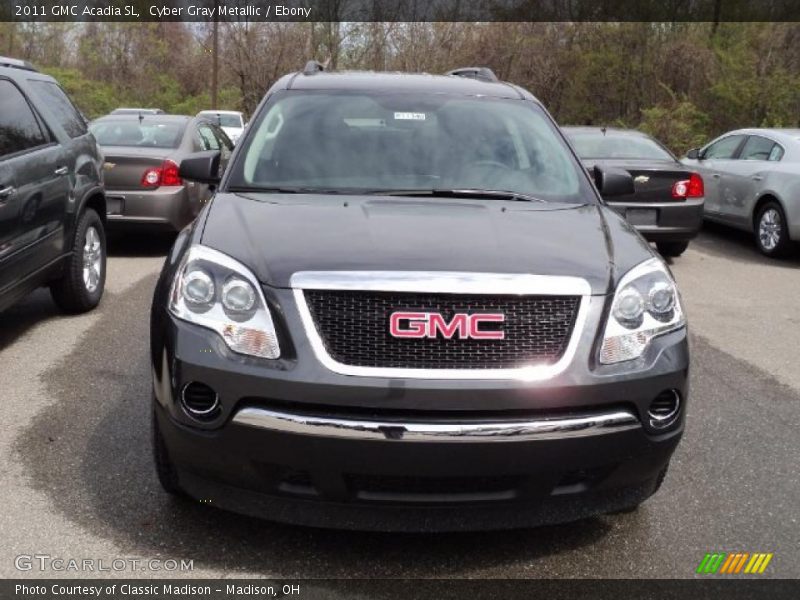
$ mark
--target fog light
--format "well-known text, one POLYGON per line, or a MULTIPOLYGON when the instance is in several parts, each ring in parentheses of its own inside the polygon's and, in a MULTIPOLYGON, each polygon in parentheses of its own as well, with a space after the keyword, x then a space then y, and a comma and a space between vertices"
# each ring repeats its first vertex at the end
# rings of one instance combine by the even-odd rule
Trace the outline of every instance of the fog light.
POLYGON ((665 428, 673 424, 679 415, 680 409, 680 394, 676 389, 661 391, 650 404, 648 411, 649 423, 652 428, 659 429, 665 428))
POLYGON ((185 385, 181 394, 181 403, 185 411, 192 417, 196 419, 206 421, 215 419, 219 412, 219 401, 218 394, 208 385, 198 382, 192 382, 185 385))

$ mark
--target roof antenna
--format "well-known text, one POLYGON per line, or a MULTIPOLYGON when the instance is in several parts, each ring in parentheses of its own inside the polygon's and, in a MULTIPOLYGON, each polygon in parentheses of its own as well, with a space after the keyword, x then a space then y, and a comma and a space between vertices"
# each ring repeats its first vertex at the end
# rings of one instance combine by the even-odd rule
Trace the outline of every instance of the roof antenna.
POLYGON ((607 129, 607 127, 606 126, 602 126, 601 129, 601 131, 605 137, 607 129))
POLYGON ((139 111, 138 116, 139 124, 141 125, 142 122, 144 117, 141 111, 139 111))

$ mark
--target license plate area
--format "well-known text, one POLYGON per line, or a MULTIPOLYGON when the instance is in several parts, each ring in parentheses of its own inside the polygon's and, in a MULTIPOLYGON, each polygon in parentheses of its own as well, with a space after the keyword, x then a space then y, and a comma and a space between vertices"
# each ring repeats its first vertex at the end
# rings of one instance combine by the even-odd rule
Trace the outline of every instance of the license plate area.
POLYGON ((625 218, 631 225, 638 226, 653 226, 657 225, 657 209, 651 208, 628 208, 625 212, 625 218))
POLYGON ((107 196, 106 201, 107 215, 122 215, 124 208, 124 197, 112 196, 107 196))

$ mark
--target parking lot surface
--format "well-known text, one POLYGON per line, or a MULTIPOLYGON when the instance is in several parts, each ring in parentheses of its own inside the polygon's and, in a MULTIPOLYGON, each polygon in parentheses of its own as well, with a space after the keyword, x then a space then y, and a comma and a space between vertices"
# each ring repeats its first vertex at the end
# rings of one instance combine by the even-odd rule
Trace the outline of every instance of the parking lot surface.
POLYGON ((800 255, 780 262, 760 257, 748 236, 709 226, 672 267, 689 310, 693 360, 687 430, 661 491, 633 514, 603 517, 555 527, 505 532, 423 535, 340 532, 286 526, 225 513, 212 507, 172 499, 160 490, 150 460, 149 415, 148 310, 154 283, 171 241, 166 238, 128 237, 111 241, 106 295, 98 311, 77 317, 61 317, 43 289, 0 316, 0 384, 4 413, 0 426, 0 527, 4 540, 0 553, 0 577, 71 577, 104 575, 100 573, 17 571, 15 556, 41 554, 70 559, 160 558, 193 560, 193 572, 116 573, 129 576, 410 577, 691 577, 706 551, 773 552, 774 557, 765 576, 800 577, 800 527, 797 506, 800 490, 796 459, 800 454, 800 371, 797 354, 800 335, 800 255))

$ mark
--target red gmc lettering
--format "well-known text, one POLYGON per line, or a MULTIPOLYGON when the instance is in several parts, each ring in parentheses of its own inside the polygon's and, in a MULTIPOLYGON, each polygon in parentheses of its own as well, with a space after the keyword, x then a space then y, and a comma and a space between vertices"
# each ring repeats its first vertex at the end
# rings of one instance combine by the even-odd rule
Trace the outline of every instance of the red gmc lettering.
POLYGON ((390 333, 393 337, 402 338, 421 338, 426 336, 426 327, 427 313, 403 312, 394 312, 390 318, 390 333), (402 327, 404 321, 407 321, 405 329, 402 327))
POLYGON ((446 339, 470 339, 501 340, 505 338, 503 330, 481 330, 481 323, 502 323, 505 315, 498 313, 473 314, 457 313, 449 322, 439 313, 413 312, 395 312, 390 315, 390 333, 393 337, 402 338, 436 338, 440 335, 446 339))
POLYGON ((471 316, 470 321, 470 329, 469 334, 471 338, 478 339, 487 339, 500 340, 504 339, 504 331, 500 330, 482 331, 479 328, 481 323, 496 322, 504 322, 504 314, 476 314, 471 316))

